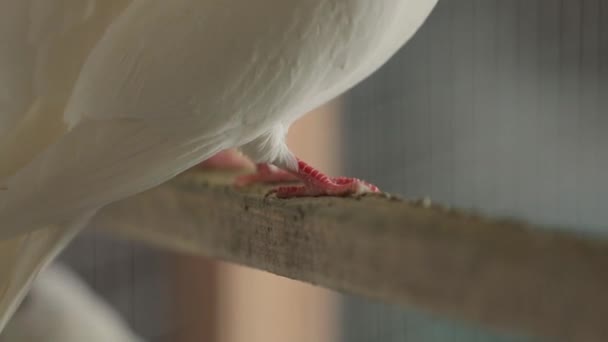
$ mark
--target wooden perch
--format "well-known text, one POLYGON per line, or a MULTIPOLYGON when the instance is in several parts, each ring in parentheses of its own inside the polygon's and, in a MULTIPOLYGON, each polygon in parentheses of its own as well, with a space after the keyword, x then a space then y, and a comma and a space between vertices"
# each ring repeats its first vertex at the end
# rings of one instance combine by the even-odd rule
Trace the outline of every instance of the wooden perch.
POLYGON ((286 200, 263 197, 264 189, 237 190, 228 185, 231 180, 226 176, 189 172, 164 185, 105 208, 92 225, 168 248, 211 256, 336 290, 375 298, 391 303, 397 303, 511 332, 525 333, 574 341, 608 341, 608 243, 511 222, 498 222, 438 208, 426 208, 419 204, 373 196, 356 199, 325 198, 286 200))

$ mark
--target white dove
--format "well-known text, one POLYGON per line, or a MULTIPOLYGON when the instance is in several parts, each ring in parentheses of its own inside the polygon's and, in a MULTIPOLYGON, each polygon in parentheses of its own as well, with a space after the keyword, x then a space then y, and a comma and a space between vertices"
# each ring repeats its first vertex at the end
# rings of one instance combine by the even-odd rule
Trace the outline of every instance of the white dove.
POLYGON ((436 0, 25 0, 0 0, 0 251, 0 330, 18 305, 35 275, 61 250, 100 207, 154 186, 225 149, 237 147, 260 166, 260 172, 274 172, 268 164, 293 173, 306 185, 276 189, 279 197, 311 195, 344 195, 377 189, 360 180, 345 178, 328 178, 296 158, 284 143, 288 126, 302 115, 343 93, 378 69, 414 34, 436 4, 436 0))

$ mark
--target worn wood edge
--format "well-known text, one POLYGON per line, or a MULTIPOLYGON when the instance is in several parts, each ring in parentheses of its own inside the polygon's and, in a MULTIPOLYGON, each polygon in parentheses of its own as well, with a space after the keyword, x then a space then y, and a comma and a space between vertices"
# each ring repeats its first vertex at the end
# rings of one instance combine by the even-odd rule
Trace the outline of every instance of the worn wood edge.
POLYGON ((209 173, 189 172, 163 185, 105 208, 93 219, 92 226, 165 248, 208 256, 248 266, 339 291, 370 297, 513 333, 521 333, 577 341, 608 341, 608 242, 510 221, 497 221, 462 212, 395 199, 372 196, 361 198, 326 198, 283 200, 264 197, 265 188, 235 189, 229 185, 231 177, 209 173))

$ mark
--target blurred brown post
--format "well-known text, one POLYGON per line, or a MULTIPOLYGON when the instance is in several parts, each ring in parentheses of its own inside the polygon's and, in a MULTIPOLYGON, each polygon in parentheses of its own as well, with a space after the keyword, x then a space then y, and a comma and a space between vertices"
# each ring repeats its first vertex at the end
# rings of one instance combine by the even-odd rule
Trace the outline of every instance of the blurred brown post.
POLYGON ((171 342, 196 342, 207 341, 212 342, 217 340, 217 331, 218 321, 217 317, 218 275, 218 263, 212 260, 200 256, 176 255, 174 259, 173 284, 173 324, 174 330, 171 342))

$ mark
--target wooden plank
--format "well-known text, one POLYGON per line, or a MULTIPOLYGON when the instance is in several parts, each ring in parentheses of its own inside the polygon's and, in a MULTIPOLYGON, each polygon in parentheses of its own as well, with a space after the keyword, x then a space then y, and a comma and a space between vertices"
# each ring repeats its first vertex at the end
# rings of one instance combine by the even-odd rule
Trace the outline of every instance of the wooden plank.
POLYGON ((164 185, 107 207, 92 221, 95 227, 112 227, 115 232, 160 246, 222 259, 344 292, 361 295, 408 306, 512 332, 525 333, 574 341, 608 341, 608 242, 508 221, 497 221, 435 207, 429 208, 417 203, 372 196, 356 199, 323 198, 284 200, 263 197, 264 188, 237 190, 229 186, 231 177, 208 173, 189 172, 164 185))

